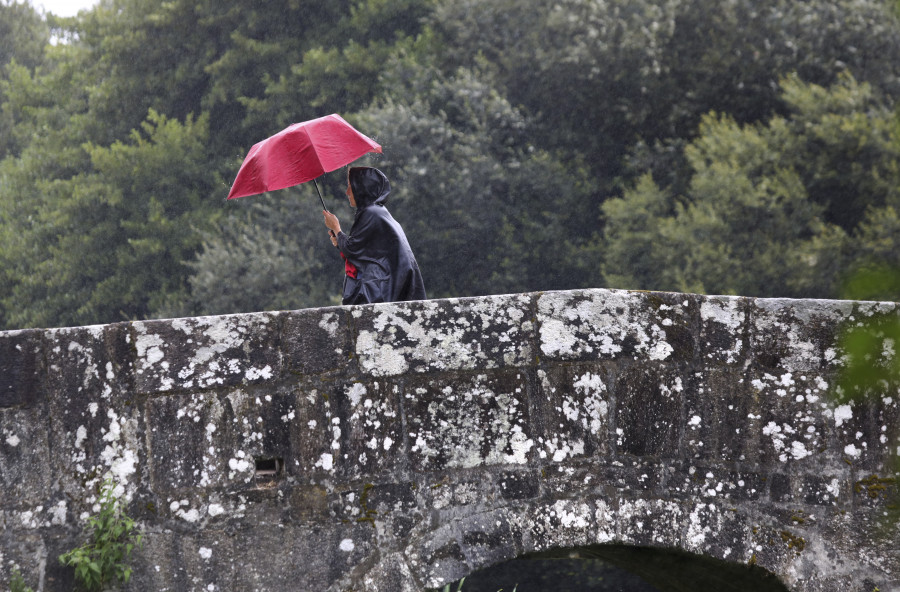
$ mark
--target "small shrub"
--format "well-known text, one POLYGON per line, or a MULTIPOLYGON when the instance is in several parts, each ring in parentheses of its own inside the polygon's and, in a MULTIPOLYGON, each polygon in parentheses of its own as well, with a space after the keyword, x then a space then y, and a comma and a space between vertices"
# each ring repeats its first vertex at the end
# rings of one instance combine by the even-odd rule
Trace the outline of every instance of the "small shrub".
POLYGON ((33 592, 32 588, 27 586, 18 568, 14 568, 11 575, 11 579, 9 585, 10 592, 33 592))
POLYGON ((86 528, 90 536, 89 542, 60 556, 59 560, 65 565, 75 567, 75 578, 86 591, 100 591, 115 581, 125 585, 131 577, 132 569, 128 563, 134 547, 140 547, 143 536, 136 528, 135 521, 125 514, 119 499, 114 495, 115 486, 110 478, 104 482, 101 493, 99 514, 90 517, 86 528))

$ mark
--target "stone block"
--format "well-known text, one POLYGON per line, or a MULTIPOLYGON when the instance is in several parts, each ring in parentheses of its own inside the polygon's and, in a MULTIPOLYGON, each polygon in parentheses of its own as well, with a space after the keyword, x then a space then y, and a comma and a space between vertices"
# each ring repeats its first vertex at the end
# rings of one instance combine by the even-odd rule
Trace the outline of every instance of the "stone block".
POLYGON ((606 541, 598 540, 602 532, 597 525, 597 507, 592 500, 578 499, 559 499, 523 506, 512 521, 511 528, 521 534, 523 547, 530 552, 546 550, 559 547, 577 547, 606 541))
POLYGON ((406 562, 414 576, 428 588, 438 588, 468 575, 472 570, 468 565, 462 549, 458 541, 459 535, 458 529, 453 524, 442 526, 434 531, 430 532, 406 547, 405 552, 406 562))
POLYGON ((528 406, 528 387, 525 373, 517 371, 497 371, 473 376, 457 375, 442 375, 434 378, 408 379, 403 382, 401 390, 407 412, 410 464, 415 471, 435 471, 458 468, 470 468, 485 465, 524 465, 532 455, 535 444, 528 406))
POLYGON ((321 479, 331 479, 334 475, 338 452, 333 446, 340 446, 340 417, 337 403, 334 399, 341 389, 340 385, 329 382, 302 380, 292 386, 296 397, 296 407, 292 416, 288 413, 292 459, 286 463, 285 469, 288 475, 301 482, 317 481, 321 479))
POLYGON ((639 491, 649 496, 664 487, 667 472, 667 467, 657 462, 644 459, 631 459, 624 463, 616 462, 595 467, 590 472, 592 478, 587 482, 596 485, 603 485, 607 491, 615 491, 616 496, 622 495, 629 496, 639 491))
POLYGON ((809 506, 830 506, 843 507, 849 504, 853 490, 849 467, 844 471, 839 472, 831 471, 825 473, 805 474, 801 477, 801 482, 799 494, 802 498, 804 503, 809 506))
POLYGON ((24 330, 18 331, 0 332, 0 409, 25 405, 34 406, 43 396, 44 390, 42 380, 44 373, 41 359, 43 351, 42 342, 44 332, 37 330, 24 330))
POLYGON ((688 496, 696 500, 703 500, 712 503, 727 503, 735 506, 747 501, 754 501, 765 498, 768 494, 769 485, 765 475, 751 471, 740 471, 721 467, 714 463, 698 465, 691 465, 685 468, 681 466, 671 474, 666 482, 666 489, 681 496, 688 496))
POLYGON ((708 296, 702 300, 699 307, 700 327, 698 340, 700 360, 704 366, 712 366, 721 365, 742 367, 747 359, 750 351, 750 331, 749 312, 753 301, 747 298, 724 296, 708 296))
POLYGON ((782 372, 820 372, 833 367, 838 345, 838 331, 841 324, 852 315, 854 303, 846 301, 772 299, 758 299, 751 302, 749 312, 751 321, 750 342, 754 363, 762 368, 782 372))
POLYGON ((136 322, 132 323, 136 354, 135 387, 138 393, 150 394, 181 390, 191 390, 265 382, 281 374, 281 357, 278 339, 279 333, 279 315, 268 313, 236 315, 136 322))
POLYGON ((26 511, 47 502, 51 494, 50 487, 54 477, 47 431, 48 421, 45 408, 37 407, 26 408, 0 409, 0 509, 20 508, 26 511))
POLYGON ((725 368, 709 367, 702 372, 695 372, 690 378, 690 387, 684 392, 685 406, 685 420, 681 428, 684 434, 683 443, 687 457, 697 462, 718 461, 758 464, 760 452, 762 434, 760 400, 745 379, 745 372, 740 369, 731 367, 725 368))
POLYGON ((631 499, 619 500, 617 512, 617 541, 629 544, 643 546, 658 546, 671 547, 678 546, 687 512, 680 502, 655 499, 631 499))
POLYGON ((598 466, 592 459, 586 458, 581 460, 570 459, 562 462, 542 467, 540 474, 542 487, 546 489, 547 497, 576 497, 582 495, 587 495, 599 488, 620 485, 613 482, 614 478, 608 474, 608 467, 598 466))
POLYGON ((596 455, 607 455, 611 449, 611 417, 614 412, 613 381, 612 374, 608 368, 601 365, 567 365, 538 370, 539 393, 535 400, 535 407, 544 427, 537 439, 537 450, 539 458, 554 462, 561 462, 569 458, 588 457, 596 455))
POLYGON ((400 406, 399 388, 385 381, 371 380, 367 382, 333 382, 329 391, 329 414, 325 417, 329 424, 331 453, 334 460, 335 473, 348 481, 365 477, 372 479, 379 475, 392 475, 405 464, 406 458, 400 406))
POLYGON ((757 400, 757 411, 753 417, 754 421, 747 426, 749 438, 760 441, 759 462, 780 471, 795 467, 801 470, 808 470, 831 463, 827 453, 832 431, 830 426, 832 413, 828 391, 828 382, 821 377, 818 372, 782 372, 750 371, 745 374, 745 384, 749 382, 750 396, 757 400))
POLYGON ((513 526, 516 522, 515 517, 506 508, 468 516, 458 522, 458 527, 464 555, 471 570, 478 570, 514 558, 522 552, 521 534, 513 526))
POLYGON ((498 488, 503 499, 510 500, 527 500, 537 498, 540 494, 541 488, 539 476, 532 471, 502 471, 498 477, 498 488))
POLYGON ((348 308, 334 307, 335 308, 313 309, 286 312, 282 316, 281 341, 285 367, 288 371, 304 375, 315 375, 325 373, 346 371, 354 353, 351 335, 351 316, 348 308))
POLYGON ((747 523, 748 518, 738 509, 720 502, 698 502, 686 509, 686 527, 684 531, 684 542, 680 547, 688 551, 730 561, 741 561, 748 551, 746 547, 752 528, 747 523))
POLYGON ((616 425, 616 450, 621 453, 639 456, 677 457, 683 425, 682 410, 684 391, 687 380, 680 370, 657 365, 644 364, 627 367, 618 374, 615 387, 616 425))
POLYGON ((531 298, 525 295, 485 297, 364 306, 353 309, 354 322, 357 329, 355 351, 361 372, 377 377, 461 370, 483 370, 530 365, 534 362, 531 298))
POLYGON ((872 472, 883 471, 883 467, 896 461, 896 452, 900 439, 900 402, 897 396, 897 387, 889 387, 893 395, 873 393, 862 399, 833 403, 828 411, 828 423, 833 425, 836 453, 857 469, 872 472))
POLYGON ((486 503, 491 504, 500 497, 496 487, 493 474, 488 471, 476 471, 455 472, 443 474, 439 473, 428 474, 439 481, 427 481, 422 485, 423 507, 441 511, 441 515, 456 515, 458 509, 468 512, 472 508, 482 507, 486 503))
POLYGON ((48 332, 47 362, 50 372, 48 379, 49 432, 50 444, 54 452, 50 460, 56 478, 68 496, 81 505, 80 511, 88 511, 92 506, 103 479, 111 475, 119 485, 126 486, 129 499, 142 484, 146 462, 144 418, 140 402, 133 389, 133 365, 131 336, 126 322, 112 325, 56 329, 48 332))
MULTIPOLYGON (((242 427, 251 430, 258 426, 241 424, 235 426, 235 411, 229 398, 221 398, 214 392, 174 395, 150 399, 146 405, 149 449, 150 479, 153 490, 161 494, 188 488, 195 489, 221 486, 230 481, 237 483, 251 483, 254 471, 253 455, 241 449, 240 431, 242 427)), ((251 432, 249 440, 254 441, 260 432, 251 432)), ((236 396, 242 402, 243 392, 236 396)), ((186 514, 190 509, 178 509, 186 514)))
POLYGON ((368 592, 421 592, 420 588, 416 582, 401 553, 393 553, 384 558, 373 568, 366 573, 363 579, 361 588, 368 592))
POLYGON ((698 297, 682 294, 598 290, 542 293, 537 302, 540 356, 543 361, 577 361, 631 359, 639 361, 686 361, 694 359, 696 343, 693 329, 699 303, 698 297))

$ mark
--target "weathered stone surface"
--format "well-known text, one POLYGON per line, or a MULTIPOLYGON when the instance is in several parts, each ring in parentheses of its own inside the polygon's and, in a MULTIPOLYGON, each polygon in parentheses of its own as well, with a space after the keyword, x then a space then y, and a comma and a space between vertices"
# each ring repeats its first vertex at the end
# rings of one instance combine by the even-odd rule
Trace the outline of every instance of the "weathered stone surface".
MULTIPOLYGON (((28 409, 0 409, 0 511, 18 507, 27 510, 31 504, 27 503, 34 495, 48 493, 53 477, 53 472, 48 462, 50 451, 47 435, 47 421, 45 409, 40 408, 28 409)), ((36 519, 42 522, 51 516, 40 516, 36 519)), ((23 523, 29 523, 31 517, 22 517, 23 523)), ((65 509, 61 520, 65 522, 65 509)), ((42 495, 36 499, 44 499, 42 495)))
MULTIPOLYGON (((530 294, 127 323, 93 327, 0 333, 0 586, 14 565, 48 592, 72 589, 72 573, 54 558, 83 540, 82 525, 96 507, 101 480, 109 476, 146 535, 129 590, 410 591, 437 586, 522 554, 591 545, 648 545, 763 567, 796 592, 900 589, 900 534, 880 526, 898 488, 892 469, 900 441, 900 393, 890 384, 866 403, 833 402, 828 395, 844 357, 837 342, 841 324, 899 314, 896 304, 760 299, 599 290, 530 294)), ((886 344, 883 363, 897 354, 886 344)))
POLYGON ((42 389, 43 385, 40 379, 43 333, 38 330, 26 330, 22 331, 0 332, 0 408, 35 404, 43 394, 42 389))
POLYGON ((292 372, 309 375, 319 374, 332 371, 341 373, 353 356, 353 343, 350 329, 351 317, 349 310, 345 308, 331 308, 329 309, 313 309, 287 312, 283 316, 281 334, 285 368, 292 372))
POLYGON ((375 376, 396 376, 409 373, 461 370, 482 370, 531 364, 533 354, 532 350, 533 328, 530 298, 523 295, 416 302, 404 306, 378 305, 355 308, 353 314, 358 331, 355 348, 362 372, 375 376))
POLYGON ((680 369, 648 363, 625 368, 618 376, 616 388, 616 448, 623 453, 633 455, 674 456, 678 455, 678 445, 684 425, 682 418, 683 399, 687 378, 680 369))
POLYGON ((533 434, 529 420, 526 377, 524 372, 509 371, 465 377, 428 378, 420 381, 407 380, 404 387, 404 399, 408 410, 409 452, 412 466, 415 470, 433 471, 491 465, 526 464, 534 446, 533 434))
POLYGON ((136 390, 140 393, 157 393, 178 390, 195 390, 213 387, 264 382, 279 375, 281 370, 281 357, 278 338, 278 315, 267 313, 250 314, 138 322, 132 324, 137 355, 135 375, 136 390))
POLYGON ((614 292, 599 290, 587 290, 571 292, 550 292, 539 297, 537 301, 540 344, 540 352, 544 359, 565 360, 616 359, 623 358, 645 361, 677 361, 693 359, 696 339, 691 326, 698 302, 695 296, 668 293, 614 292))

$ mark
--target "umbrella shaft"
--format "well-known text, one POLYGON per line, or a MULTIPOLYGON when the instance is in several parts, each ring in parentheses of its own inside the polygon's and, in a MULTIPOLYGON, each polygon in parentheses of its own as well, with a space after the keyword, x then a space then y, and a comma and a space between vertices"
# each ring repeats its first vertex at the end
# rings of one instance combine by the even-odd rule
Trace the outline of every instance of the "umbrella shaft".
POLYGON ((323 209, 327 211, 327 207, 326 206, 323 198, 318 186, 316 179, 313 179, 318 195, 322 204, 323 209))

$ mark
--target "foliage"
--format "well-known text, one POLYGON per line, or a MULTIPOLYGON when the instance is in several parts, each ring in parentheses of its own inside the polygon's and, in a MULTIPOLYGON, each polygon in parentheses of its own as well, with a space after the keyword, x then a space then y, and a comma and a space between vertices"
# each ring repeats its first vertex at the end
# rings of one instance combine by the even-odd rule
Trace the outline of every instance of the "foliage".
POLYGON ((105 147, 87 143, 78 149, 88 157, 90 170, 65 179, 35 179, 32 171, 15 166, 16 160, 0 164, 0 180, 22 191, 0 193, 0 204, 25 226, 6 226, 0 234, 0 251, 8 260, 9 269, 20 274, 4 294, 0 293, 9 324, 29 326, 78 323, 95 323, 144 317, 173 295, 186 289, 188 269, 182 264, 199 247, 200 239, 196 231, 210 224, 212 212, 207 196, 215 189, 215 175, 203 166, 206 157, 207 117, 180 123, 152 111, 140 131, 133 131, 128 140, 105 147), (31 303, 28 307, 15 306, 21 302, 31 303))
POLYGON ((340 288, 343 275, 343 263, 327 238, 314 188, 310 185, 302 188, 280 191, 260 199, 242 199, 229 201, 229 213, 215 229, 206 233, 201 251, 191 264, 190 293, 186 299, 172 303, 161 311, 164 316, 176 316, 292 309, 340 304, 340 288))
POLYGON ((567 226, 590 215, 587 183, 580 178, 584 171, 563 164, 554 155, 532 144, 529 121, 489 84, 489 73, 479 69, 459 68, 450 75, 408 60, 397 61, 385 74, 399 97, 378 103, 358 116, 363 127, 374 132, 385 147, 385 155, 380 164, 392 180, 392 211, 404 226, 423 272, 430 296, 455 296, 571 287, 578 287, 578 261, 567 255, 581 235, 565 231, 567 226))
MULTIPOLYGON (((900 341, 900 317, 894 312, 886 314, 876 312, 869 317, 847 325, 841 337, 841 345, 847 362, 841 370, 835 394, 838 400, 859 400, 884 391, 887 385, 893 384, 900 379, 900 360, 895 350, 900 341)), ((868 300, 900 302, 900 268, 887 266, 882 263, 862 267, 853 274, 843 288, 843 296, 856 300, 868 300)))
MULTIPOLYGON (((466 579, 465 577, 456 582, 456 585, 455 591, 452 587, 452 584, 447 584, 442 587, 439 592, 457 592, 462 592, 463 585, 466 579)), ((516 592, 518 586, 513 588, 512 592, 516 592)), ((502 588, 496 592, 502 592, 502 588)))
MULTIPOLYGON (((895 3, 876 0, 611 0, 603 3, 584 0, 277 0, 256 4, 233 0, 107 0, 71 19, 43 15, 19 0, 0 1, 0 328, 96 323, 155 316, 333 304, 339 293, 341 267, 302 188, 223 205, 221 199, 250 145, 291 123, 337 111, 386 146, 380 165, 395 185, 390 207, 407 231, 432 297, 607 285, 773 295, 835 297, 848 270, 863 260, 896 261, 899 126, 893 112, 900 89, 900 26, 895 3)), ((342 195, 343 174, 339 171, 322 180, 327 194, 342 195)))
POLYGON ((18 568, 14 568, 12 572, 9 587, 10 592, 33 592, 33 589, 27 585, 21 573, 18 568))
POLYGON ((612 286, 765 296, 805 296, 836 297, 845 273, 855 261, 873 257, 896 257, 898 235, 890 232, 895 227, 900 179, 900 146, 895 135, 896 115, 874 99, 871 88, 845 75, 829 90, 791 77, 782 81, 783 97, 791 112, 787 117, 775 116, 765 124, 741 125, 730 116, 711 113, 703 118, 698 137, 683 150, 692 174, 682 195, 659 185, 647 174, 621 198, 607 201, 602 208, 607 217, 605 278, 612 286))
POLYGON ((63 554, 59 558, 61 563, 75 568, 75 578, 85 590, 102 590, 109 584, 115 582, 127 585, 132 572, 129 562, 133 549, 141 547, 143 535, 138 531, 134 520, 124 513, 120 500, 116 496, 114 483, 108 478, 103 484, 100 496, 100 509, 97 515, 88 518, 88 528, 90 541, 77 548, 63 554))
POLYGON ((897 96, 900 52, 896 17, 881 0, 815 0, 800 3, 789 0, 686 1, 658 0, 614 0, 602 3, 585 0, 537 0, 523 4, 514 0, 443 1, 434 14, 432 26, 442 35, 441 52, 448 63, 467 65, 482 55, 496 65, 498 84, 513 105, 520 105, 538 121, 541 136, 555 146, 590 157, 593 173, 605 181, 622 171, 622 156, 639 140, 651 145, 670 139, 694 137, 702 116, 710 111, 727 113, 740 123, 756 122, 784 109, 777 81, 795 71, 804 81, 829 87, 844 70, 886 93, 897 96))

